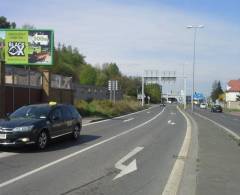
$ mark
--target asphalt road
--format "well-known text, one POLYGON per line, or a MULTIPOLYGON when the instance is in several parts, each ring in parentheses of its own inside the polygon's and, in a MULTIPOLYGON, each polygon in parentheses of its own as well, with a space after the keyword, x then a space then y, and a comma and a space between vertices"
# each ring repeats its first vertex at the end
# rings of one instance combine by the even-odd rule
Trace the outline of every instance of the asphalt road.
POLYGON ((66 194, 70 195, 77 194, 111 195, 109 194, 122 195, 128 195, 132 194, 143 195, 158 195, 162 193, 167 182, 183 142, 186 132, 187 125, 185 119, 175 106, 170 105, 163 110, 158 106, 142 112, 89 125, 83 127, 82 135, 80 141, 74 142, 69 138, 67 140, 59 139, 53 142, 45 152, 39 152, 27 147, 27 148, 16 149, 0 148, 0 194, 3 195, 7 194, 11 195, 16 194, 20 195, 33 194, 66 194))
POLYGON ((210 109, 205 109, 195 108, 195 112, 200 114, 216 122, 221 125, 222 125, 227 128, 234 132, 240 136, 240 116, 236 116, 225 113, 214 113, 209 110, 210 109))
MULTIPOLYGON (((186 175, 196 181, 195 193, 183 193, 181 194, 212 195, 240 195, 240 187, 239 183, 240 179, 240 171, 239 167, 240 161, 240 153, 239 146, 235 139, 228 135, 224 128, 228 128, 230 130, 236 132, 239 136, 240 128, 240 117, 235 116, 224 113, 212 113, 208 110, 195 109, 195 113, 199 113, 206 118, 204 118, 198 115, 189 112, 193 122, 193 130, 197 135, 197 144, 191 146, 190 150, 193 149, 189 156, 188 160, 192 162, 186 162, 186 170, 189 169, 186 175), (192 168, 191 165, 195 165, 192 168), (197 148, 193 148, 197 146, 197 148)), ((193 137, 193 144, 195 135, 193 137)))

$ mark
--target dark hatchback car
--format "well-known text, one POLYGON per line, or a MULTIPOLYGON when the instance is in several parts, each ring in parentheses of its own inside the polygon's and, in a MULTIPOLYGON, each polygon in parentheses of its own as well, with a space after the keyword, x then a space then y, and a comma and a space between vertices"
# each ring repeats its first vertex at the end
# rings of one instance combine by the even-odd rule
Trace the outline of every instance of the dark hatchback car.
POLYGON ((213 107, 212 105, 211 112, 220 112, 220 114, 223 110, 221 106, 219 105, 214 105, 213 107))
POLYGON ((40 104, 24 106, 18 109, 10 115, 9 115, 7 119, 0 121, 0 145, 12 145, 31 144, 35 144, 40 149, 45 149, 47 146, 50 140, 68 134, 72 134, 73 139, 77 140, 80 136, 80 133, 82 125, 82 119, 80 115, 76 109, 72 105, 58 104, 51 102, 48 104, 40 104))

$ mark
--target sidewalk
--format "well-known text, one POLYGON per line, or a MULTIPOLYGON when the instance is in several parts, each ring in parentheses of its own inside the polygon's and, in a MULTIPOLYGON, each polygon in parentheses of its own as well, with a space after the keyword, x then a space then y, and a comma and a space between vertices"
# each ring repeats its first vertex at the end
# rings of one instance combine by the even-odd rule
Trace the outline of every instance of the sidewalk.
POLYGON ((198 125, 198 140, 199 146, 197 163, 196 172, 197 170, 197 175, 196 194, 199 195, 239 195, 240 193, 240 149, 236 142, 231 138, 220 128, 210 122, 199 117, 195 115, 190 115, 194 118, 198 125))

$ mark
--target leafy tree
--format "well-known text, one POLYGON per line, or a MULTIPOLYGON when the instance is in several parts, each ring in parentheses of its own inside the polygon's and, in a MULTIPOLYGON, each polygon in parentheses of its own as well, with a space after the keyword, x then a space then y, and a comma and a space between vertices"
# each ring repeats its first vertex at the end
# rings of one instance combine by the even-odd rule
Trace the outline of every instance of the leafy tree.
POLYGON ((12 29, 16 28, 16 23, 14 22, 7 21, 7 18, 3 16, 0 16, 0 28, 4 29, 3 28, 9 29, 12 28, 14 28, 12 29))
POLYGON ((108 76, 109 80, 111 79, 115 79, 121 76, 121 74, 118 67, 116 63, 106 63, 104 64, 103 65, 103 72, 108 76))
POLYGON ((100 69, 97 69, 97 73, 96 84, 98 86, 107 86, 108 82, 108 78, 106 74, 100 69))
POLYGON ((145 88, 145 92, 146 96, 150 96, 151 99, 149 100, 153 103, 159 103, 161 100, 161 89, 160 85, 156 84, 149 84, 151 85, 146 85, 145 88))
POLYGON ((221 86, 221 82, 219 81, 214 81, 214 82, 212 86, 211 98, 213 102, 217 102, 216 101, 219 97, 222 93, 223 95, 223 91, 221 86))
POLYGON ((91 85, 95 85, 96 81, 96 78, 97 74, 95 69, 90 65, 87 65, 83 66, 83 67, 80 72, 80 83, 83 84, 91 85))

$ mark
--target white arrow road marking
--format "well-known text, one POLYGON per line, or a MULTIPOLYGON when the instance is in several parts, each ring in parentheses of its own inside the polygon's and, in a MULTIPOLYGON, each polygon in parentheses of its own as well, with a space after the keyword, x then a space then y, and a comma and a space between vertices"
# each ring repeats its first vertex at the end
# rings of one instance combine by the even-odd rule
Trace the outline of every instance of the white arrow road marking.
POLYGON ((152 113, 148 111, 147 114, 148 114, 152 113))
POLYGON ((169 119, 168 124, 175 125, 177 123, 175 123, 170 120, 169 119))
POLYGON ((142 150, 143 150, 144 147, 137 147, 121 159, 115 164, 115 167, 120 170, 122 171, 113 179, 113 180, 117 179, 121 177, 137 170, 137 168, 136 159, 135 159, 128 165, 124 165, 123 163, 136 154, 142 150))
POLYGON ((134 120, 134 118, 130 118, 123 121, 124 122, 128 122, 132 120, 134 120))
POLYGON ((173 112, 169 113, 172 115, 176 115, 177 114, 173 112))

